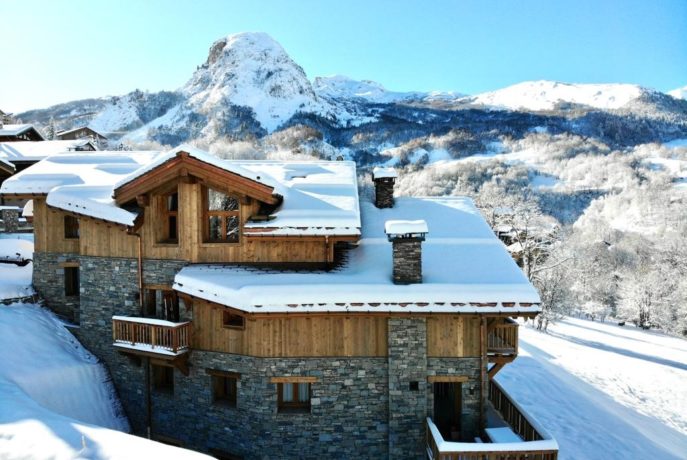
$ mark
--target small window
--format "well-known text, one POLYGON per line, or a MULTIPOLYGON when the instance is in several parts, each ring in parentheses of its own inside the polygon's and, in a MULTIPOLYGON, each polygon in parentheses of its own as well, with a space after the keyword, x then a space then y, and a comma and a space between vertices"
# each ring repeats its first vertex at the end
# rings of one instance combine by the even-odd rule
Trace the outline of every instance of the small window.
POLYGON ((161 204, 163 217, 162 222, 163 227, 162 229, 161 242, 163 243, 178 244, 178 192, 173 192, 162 196, 162 202, 161 204))
POLYGON ((65 239, 79 239, 79 222, 78 218, 68 215, 64 217, 64 235, 65 239))
POLYGON ((245 329, 245 319, 243 316, 232 313, 228 311, 223 311, 222 317, 223 323, 223 327, 241 329, 245 329))
POLYGON ((213 401, 215 404, 222 405, 229 407, 236 407, 237 403, 237 390, 238 376, 232 376, 215 374, 211 376, 213 393, 213 401))
POLYGON ((79 270, 79 267, 64 267, 65 292, 65 296, 79 297, 80 293, 79 270))
POLYGON ((208 188, 207 187, 205 197, 205 240, 209 242, 218 242, 237 243, 239 240, 240 226, 239 201, 234 197, 224 193, 208 188))
POLYGON ((167 366, 152 365, 152 381, 154 390, 165 393, 173 393, 174 389, 174 368, 167 366))
POLYGON ((309 413, 310 411, 311 383, 295 383, 277 383, 278 399, 278 412, 283 413, 309 413))

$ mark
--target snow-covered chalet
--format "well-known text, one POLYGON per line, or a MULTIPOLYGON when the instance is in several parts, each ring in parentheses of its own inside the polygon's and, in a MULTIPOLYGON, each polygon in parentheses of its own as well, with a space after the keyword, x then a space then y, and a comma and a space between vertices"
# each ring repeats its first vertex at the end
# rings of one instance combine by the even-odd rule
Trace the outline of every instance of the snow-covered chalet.
POLYGON ((33 200, 35 233, 34 286, 52 309, 78 324, 77 337, 107 365, 135 433, 227 458, 413 458, 556 459, 558 445, 492 378, 518 355, 518 325, 513 318, 532 318, 540 312, 538 295, 467 197, 427 198, 394 197, 395 170, 379 168, 374 171, 375 203, 359 200, 355 164, 345 161, 226 161, 185 145, 168 152, 71 152, 49 157, 3 182, 2 197, 33 200))

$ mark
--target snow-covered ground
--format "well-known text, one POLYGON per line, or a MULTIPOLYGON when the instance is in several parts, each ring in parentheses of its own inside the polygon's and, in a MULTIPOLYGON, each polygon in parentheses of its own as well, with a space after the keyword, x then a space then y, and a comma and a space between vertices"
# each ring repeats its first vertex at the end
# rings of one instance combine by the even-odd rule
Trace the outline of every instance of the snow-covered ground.
POLYGON ((496 377, 506 390, 556 438, 560 447, 560 459, 687 459, 687 341, 628 326, 621 327, 612 322, 604 323, 568 318, 549 327, 548 335, 537 331, 531 325, 520 327, 520 354, 514 363, 507 365, 496 377))
MULTIPOLYGON (((0 427, 0 459, 73 459, 194 458, 210 458, 197 453, 165 445, 127 434, 129 426, 117 400, 114 388, 105 369, 92 354, 86 351, 55 315, 38 305, 28 304, 0 305, 0 427)), ((0 264, 0 299, 13 298, 33 292, 30 285, 32 264, 22 267, 11 264, 0 264)), ((33 244, 21 239, 0 239, 0 254, 21 251, 33 252, 33 244), (8 242, 16 242, 13 249, 8 242)))

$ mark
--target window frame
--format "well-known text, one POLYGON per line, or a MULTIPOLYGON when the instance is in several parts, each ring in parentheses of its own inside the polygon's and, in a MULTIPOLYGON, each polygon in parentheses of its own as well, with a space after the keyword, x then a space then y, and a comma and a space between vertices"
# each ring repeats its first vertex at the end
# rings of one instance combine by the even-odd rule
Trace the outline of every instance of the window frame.
POLYGON ((241 228, 241 201, 239 197, 229 192, 208 186, 204 186, 202 190, 203 230, 203 243, 209 243, 232 244, 240 244, 242 235, 241 228), (237 210, 210 210, 209 194, 211 192, 220 193, 236 200, 237 206, 237 210), (226 220, 231 217, 237 218, 237 236, 235 241, 226 239, 227 231, 226 220), (210 217, 216 217, 220 218, 220 235, 226 237, 217 239, 210 238, 210 217))
POLYGON ((69 240, 78 240, 80 237, 80 223, 78 218, 74 216, 68 214, 63 216, 64 239, 69 240))
POLYGON ((212 404, 232 408, 237 408, 238 398, 238 393, 240 377, 239 373, 210 369, 206 369, 206 373, 210 375, 211 379, 212 400, 212 404), (225 385, 228 381, 230 383, 228 392, 225 385))
POLYGON ((295 380, 293 381, 283 381, 277 382, 277 413, 296 414, 311 414, 312 386, 312 382, 299 380, 295 380), (292 386, 292 392, 293 396, 292 400, 286 401, 284 399, 284 385, 288 385, 292 386), (302 389, 301 385, 306 385, 307 391, 307 401, 300 401, 300 393, 302 389))
POLYGON ((151 384, 152 388, 156 393, 169 394, 174 394, 174 367, 170 366, 151 363, 151 384), (163 371, 163 375, 159 374, 163 371))
POLYGON ((222 327, 230 329, 243 330, 245 329, 245 317, 230 310, 224 309, 222 312, 222 327), (231 324, 231 318, 237 319, 235 318, 240 318, 240 324, 231 324))
POLYGON ((64 293, 65 297, 70 297, 75 298, 80 297, 80 277, 79 266, 68 265, 63 267, 64 284, 64 293))
POLYGON ((161 244, 168 244, 179 245, 179 194, 178 188, 175 187, 174 189, 160 195, 159 197, 159 201, 161 220, 163 224, 161 229, 162 231, 158 242, 161 244), (170 230, 172 227, 170 224, 170 219, 174 218, 175 222, 174 226, 175 230, 175 238, 172 238, 170 230), (171 202, 176 204, 175 209, 169 209, 171 208, 169 199, 175 195, 176 195, 176 200, 171 202))

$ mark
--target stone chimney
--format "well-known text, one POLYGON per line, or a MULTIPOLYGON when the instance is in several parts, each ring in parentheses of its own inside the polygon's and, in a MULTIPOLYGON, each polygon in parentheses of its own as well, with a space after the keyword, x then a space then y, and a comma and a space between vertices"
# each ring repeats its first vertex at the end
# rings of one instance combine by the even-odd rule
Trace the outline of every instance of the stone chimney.
POLYGON ((423 220, 410 221, 404 220, 391 220, 385 222, 385 232, 390 242, 392 242, 393 254, 393 280, 394 284, 410 284, 422 282, 422 259, 421 244, 428 232, 428 228, 427 223, 423 220))
POLYGON ((375 184, 375 206, 378 208, 392 208, 394 205, 394 196, 393 198, 395 180, 397 177, 396 171, 392 168, 387 168, 375 167, 373 170, 373 180, 375 184))

